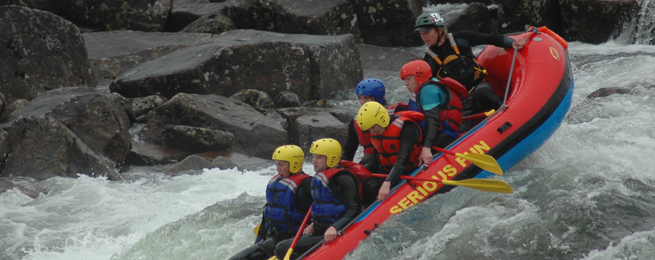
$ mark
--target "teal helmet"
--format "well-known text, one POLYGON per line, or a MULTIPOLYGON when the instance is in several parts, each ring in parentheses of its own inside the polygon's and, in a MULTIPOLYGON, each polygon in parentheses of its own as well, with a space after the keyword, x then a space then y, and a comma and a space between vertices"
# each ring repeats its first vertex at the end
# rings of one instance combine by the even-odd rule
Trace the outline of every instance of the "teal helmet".
POLYGON ((413 31, 428 31, 435 27, 443 27, 445 32, 446 28, 446 25, 443 16, 436 12, 432 12, 430 13, 424 13, 422 14, 416 19, 414 27, 416 29, 413 31))

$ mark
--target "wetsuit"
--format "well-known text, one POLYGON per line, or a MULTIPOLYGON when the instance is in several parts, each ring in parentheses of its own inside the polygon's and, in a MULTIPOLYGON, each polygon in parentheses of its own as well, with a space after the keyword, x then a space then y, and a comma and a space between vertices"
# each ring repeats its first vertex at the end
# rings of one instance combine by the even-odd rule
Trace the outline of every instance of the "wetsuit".
MULTIPOLYGON (((261 259, 263 260, 268 259, 273 256, 275 247, 277 243, 285 239, 292 238, 296 235, 295 231, 282 233, 274 230, 267 230, 267 221, 265 217, 266 213, 262 215, 262 220, 255 244, 243 250, 230 258, 230 260, 257 260, 261 259)), ((307 212, 312 203, 311 190, 311 183, 313 179, 312 177, 306 177, 298 186, 295 193, 295 202, 299 212, 307 212)), ((279 181, 279 176, 277 180, 279 181)), ((271 180, 272 182, 276 180, 271 180)))
MULTIPOLYGON (((336 222, 324 221, 316 221, 312 219, 314 226, 314 234, 303 235, 298 241, 290 258, 295 259, 310 249, 316 244, 322 241, 325 233, 329 227, 334 226, 338 231, 343 229, 349 223, 361 212, 360 194, 358 190, 360 186, 359 181, 352 173, 344 169, 344 170, 332 176, 327 183, 327 187, 332 195, 339 200, 337 204, 345 206, 345 212, 336 222)), ((276 246, 275 253, 278 259, 283 259, 293 241, 293 237, 281 242, 276 246)), ((327 199, 318 197, 314 197, 314 203, 324 203, 327 199)), ((312 188, 317 189, 316 183, 321 181, 315 179, 312 188)), ((327 193, 316 193, 324 195, 327 193)))
MULTIPOLYGON (((392 185, 397 183, 401 175, 410 173, 418 166, 416 161, 418 158, 414 155, 417 149, 420 151, 420 145, 422 132, 418 124, 409 120, 405 121, 399 136, 400 140, 400 146, 396 160, 390 170, 386 167, 381 167, 380 169, 382 173, 388 173, 388 177, 384 180, 380 181, 379 185, 382 185, 382 181, 390 181, 392 185)), ((392 122, 400 116, 395 115, 389 120, 392 122)), ((379 189, 378 185, 377 189, 379 189)))
MULTIPOLYGON (((426 116, 423 140, 423 147, 437 147, 444 148, 455 140, 459 135, 459 131, 462 115, 462 104, 458 95, 447 87, 430 80, 419 86, 416 97, 411 98, 409 104, 410 110, 421 112, 426 116)), ((460 86, 461 91, 466 91, 460 86)), ((437 152, 433 148, 433 153, 437 152)))
MULTIPOLYGON (((463 109, 463 116, 470 115, 498 108, 502 103, 502 98, 494 93, 493 87, 488 83, 483 81, 481 76, 477 78, 473 74, 482 70, 474 59, 475 59, 472 49, 473 46, 482 45, 492 45, 505 48, 512 48, 513 39, 502 35, 482 33, 464 30, 452 34, 455 42, 464 62, 459 63, 459 60, 450 65, 458 68, 453 68, 447 71, 443 70, 441 65, 430 54, 426 53, 423 59, 431 66, 433 72, 433 76, 438 77, 448 76, 459 81, 470 91, 469 97, 462 99, 463 109)), ((441 46, 433 45, 428 48, 443 62, 451 55, 457 55, 448 38, 448 34, 444 34, 445 40, 441 46)), ((472 127, 474 122, 463 122, 462 129, 463 133, 472 127)))

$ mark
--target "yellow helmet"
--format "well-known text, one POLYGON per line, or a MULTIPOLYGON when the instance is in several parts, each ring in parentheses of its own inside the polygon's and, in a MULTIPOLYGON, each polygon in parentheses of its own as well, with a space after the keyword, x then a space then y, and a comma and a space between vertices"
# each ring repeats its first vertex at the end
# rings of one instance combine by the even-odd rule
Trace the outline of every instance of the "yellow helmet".
POLYGON ((274 152, 272 156, 272 160, 278 160, 285 161, 289 162, 289 169, 292 174, 294 174, 300 171, 302 167, 304 160, 304 154, 302 150, 299 146, 293 145, 285 145, 277 148, 274 152))
POLYGON ((357 122, 360 128, 365 131, 369 129, 376 124, 386 128, 389 124, 390 118, 387 110, 384 106, 377 102, 369 101, 360 107, 359 111, 357 115, 357 122))
POLYGON ((337 140, 329 138, 320 139, 315 141, 310 148, 309 153, 323 155, 327 156, 327 167, 331 168, 337 165, 340 160, 341 155, 342 151, 342 148, 340 144, 337 140))

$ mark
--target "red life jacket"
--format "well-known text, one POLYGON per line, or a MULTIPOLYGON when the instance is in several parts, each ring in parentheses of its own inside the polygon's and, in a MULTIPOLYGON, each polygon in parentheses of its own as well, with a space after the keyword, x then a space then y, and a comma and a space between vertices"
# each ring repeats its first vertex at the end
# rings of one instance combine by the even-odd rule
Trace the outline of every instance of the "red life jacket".
MULTIPOLYGON (((357 122, 357 118, 355 115, 354 122, 354 126, 357 133, 359 143, 363 148, 363 154, 366 155, 372 154, 375 152, 375 148, 372 144, 370 136, 370 131, 368 130, 364 131, 360 128, 358 123, 357 122)), ((393 115, 395 108, 402 105, 402 103, 398 103, 398 104, 391 105, 386 107, 388 112, 389 116, 393 115)))
MULTIPOLYGON (((379 153, 380 167, 384 171, 389 172, 398 159, 398 154, 400 150, 400 142, 401 144, 400 134, 405 122, 410 121, 417 124, 425 119, 425 117, 422 113, 414 111, 402 111, 395 114, 400 116, 394 120, 393 120, 382 135, 371 134, 371 138, 373 145, 379 153)), ((411 166, 418 166, 419 158, 422 146, 420 143, 416 144, 412 153, 409 158, 411 166)), ((422 140, 422 132, 419 126, 419 140, 422 140)))
POLYGON ((459 134, 460 126, 462 122, 462 104, 461 99, 468 96, 468 92, 464 86, 458 82, 450 78, 444 78, 439 81, 428 80, 419 87, 416 96, 416 100, 420 101, 420 95, 422 88, 428 85, 434 85, 440 88, 447 96, 447 103, 440 105, 439 119, 442 123, 439 129, 456 138, 459 134))

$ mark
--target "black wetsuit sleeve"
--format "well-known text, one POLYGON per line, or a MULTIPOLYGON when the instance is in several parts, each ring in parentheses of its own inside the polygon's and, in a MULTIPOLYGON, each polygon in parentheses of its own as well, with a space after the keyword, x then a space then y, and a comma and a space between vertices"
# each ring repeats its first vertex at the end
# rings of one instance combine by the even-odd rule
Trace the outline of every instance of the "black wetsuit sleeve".
POLYGON ((330 182, 335 184, 330 186, 333 187, 332 191, 339 196, 346 205, 347 210, 344 216, 336 222, 332 224, 337 230, 341 230, 349 223, 356 218, 359 213, 361 208, 361 204, 358 190, 359 186, 354 177, 349 174, 339 174, 333 178, 330 182))
MULTIPOLYGON (((470 47, 480 45, 486 45, 490 44, 498 47, 509 48, 506 46, 505 37, 504 35, 492 34, 476 32, 474 31, 462 30, 452 34, 455 39, 463 39, 469 42, 467 47, 470 47)), ((511 48, 511 41, 509 46, 511 48)), ((460 44, 460 42, 457 43, 460 44)))
POLYGON ((437 138, 440 125, 439 112, 439 105, 431 109, 423 111, 426 118, 426 131, 424 134, 424 144, 423 142, 424 147, 431 148, 436 142, 436 138, 437 138))
POLYGON ((303 180, 300 185, 296 193, 296 202, 298 206, 299 211, 303 212, 307 212, 309 209, 312 203, 311 188, 311 183, 313 179, 312 177, 308 177, 303 180))
POLYGON ((420 141, 419 137, 420 133, 419 126, 415 123, 408 121, 406 121, 400 134, 401 141, 399 150, 398 159, 392 168, 386 180, 391 182, 392 184, 396 183, 399 179, 400 175, 404 172, 409 163, 409 157, 413 152, 415 147, 420 141))
POLYGON ((354 121, 355 120, 351 120, 348 124, 347 137, 343 150, 341 157, 341 159, 351 161, 353 161, 354 157, 355 154, 359 146, 359 142, 357 132, 355 128, 354 121))

